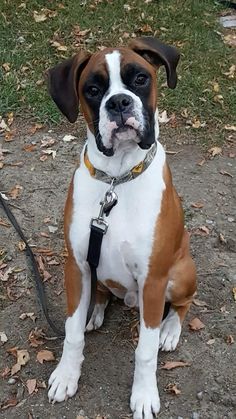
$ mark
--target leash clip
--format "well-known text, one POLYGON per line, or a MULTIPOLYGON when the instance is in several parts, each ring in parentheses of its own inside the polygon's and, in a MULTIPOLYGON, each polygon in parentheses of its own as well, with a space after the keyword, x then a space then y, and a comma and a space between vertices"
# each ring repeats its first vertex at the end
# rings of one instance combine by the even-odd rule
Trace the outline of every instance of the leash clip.
POLYGON ((115 178, 113 178, 110 187, 106 192, 104 198, 100 203, 100 209, 98 217, 96 217, 92 218, 90 225, 91 227, 94 226, 100 229, 101 229, 103 234, 106 234, 108 227, 108 223, 104 220, 104 216, 108 216, 112 208, 117 204, 118 200, 117 194, 114 191, 114 184, 115 178))

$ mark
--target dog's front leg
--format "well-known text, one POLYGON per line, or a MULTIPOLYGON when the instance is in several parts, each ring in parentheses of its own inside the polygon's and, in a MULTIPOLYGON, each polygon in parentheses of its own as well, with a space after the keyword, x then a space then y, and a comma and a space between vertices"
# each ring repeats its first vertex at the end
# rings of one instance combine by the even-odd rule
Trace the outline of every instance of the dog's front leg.
POLYGON ((48 393, 49 401, 54 402, 60 402, 72 396, 76 393, 78 386, 78 381, 80 377, 82 363, 84 359, 83 353, 84 345, 84 335, 86 319, 90 295, 90 279, 86 272, 82 275, 71 252, 69 252, 69 256, 66 263, 65 270, 65 281, 67 294, 68 316, 65 326, 65 338, 63 348, 63 353, 60 361, 57 367, 50 376, 49 383, 50 388, 48 393))
POLYGON ((140 308, 140 332, 138 345, 135 354, 135 368, 131 399, 131 407, 134 419, 151 419, 160 411, 160 402, 156 379, 157 359, 159 344, 160 325, 163 313, 164 307, 166 283, 166 279, 148 278, 144 286, 139 290, 140 308))

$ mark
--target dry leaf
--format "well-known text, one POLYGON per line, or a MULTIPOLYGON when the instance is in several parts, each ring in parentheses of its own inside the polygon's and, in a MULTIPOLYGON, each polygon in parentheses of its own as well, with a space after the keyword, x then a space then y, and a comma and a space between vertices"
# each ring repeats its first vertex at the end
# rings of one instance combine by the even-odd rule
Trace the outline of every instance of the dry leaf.
POLYGON ((233 34, 230 34, 223 36, 223 39, 224 43, 225 43, 233 47, 236 47, 236 34, 232 33, 233 34))
POLYGON ((42 350, 38 352, 36 358, 42 365, 44 361, 51 361, 55 360, 55 358, 52 352, 48 350, 42 350))
POLYGON ((233 178, 233 175, 230 173, 224 170, 220 170, 220 174, 228 176, 232 178, 233 178))
POLYGON ((41 157, 40 155, 40 159, 39 157, 40 161, 42 161, 43 162, 47 160, 48 158, 48 156, 46 155, 42 155, 41 157))
POLYGON ((220 243, 224 244, 228 243, 227 242, 223 234, 221 233, 219 233, 219 239, 220 243))
POLYGON ((7 408, 16 406, 18 404, 18 400, 16 398, 13 398, 9 399, 5 401, 2 403, 1 404, 1 410, 6 410, 7 408))
POLYGON ((206 160, 204 157, 202 160, 197 163, 197 165, 202 167, 206 161, 206 160))
POLYGON ((170 370, 174 369, 175 368, 189 366, 191 365, 187 362, 179 361, 166 361, 161 367, 161 369, 170 370))
POLYGON ((9 367, 6 367, 1 371, 0 375, 2 378, 6 378, 10 374, 11 370, 9 367))
POLYGON ((30 343, 30 346, 35 347, 35 348, 44 343, 44 339, 45 335, 42 329, 38 329, 37 326, 35 329, 30 332, 28 339, 30 343))
POLYGON ((12 199, 14 199, 18 198, 19 194, 22 192, 23 188, 23 187, 17 184, 18 185, 14 185, 16 186, 10 190, 9 195, 10 195, 12 199))
POLYGON ((41 148, 46 147, 48 147, 54 144, 55 144, 56 140, 54 138, 50 137, 46 138, 45 138, 41 140, 41 144, 40 146, 41 148))
POLYGON ((22 366, 26 365, 30 358, 29 354, 27 350, 17 350, 17 362, 11 369, 11 375, 17 374, 16 373, 20 370, 22 366))
POLYGON ((190 330, 195 331, 203 329, 206 326, 199 320, 201 319, 195 318, 193 319, 189 322, 189 324, 190 330))
POLYGON ((19 317, 19 319, 24 320, 27 318, 29 318, 34 322, 35 322, 37 317, 34 313, 35 312, 30 312, 26 313, 22 313, 19 317))
POLYGON ((200 226, 200 227, 194 230, 193 229, 193 234, 195 235, 206 236, 210 234, 210 229, 209 231, 208 227, 204 226, 200 226))
POLYGON ((209 340, 208 340, 206 344, 209 345, 211 345, 215 343, 215 339, 213 338, 209 340))
POLYGON ((212 155, 212 157, 216 156, 217 155, 221 155, 222 153, 222 148, 220 147, 215 146, 215 147, 210 148, 208 151, 208 153, 212 155))
POLYGON ((233 64, 233 66, 232 64, 228 72, 222 73, 225 75, 229 78, 234 78, 234 77, 236 70, 236 65, 233 64))
POLYGON ((192 207, 198 209, 203 208, 204 204, 200 202, 194 202, 196 203, 192 203, 191 206, 192 207))
POLYGON ((44 125, 42 124, 37 123, 35 124, 29 129, 29 133, 33 135, 37 130, 42 129, 44 125))
POLYGON ((166 389, 167 391, 176 395, 177 395, 181 394, 181 390, 177 388, 177 385, 175 384, 171 384, 171 383, 167 385, 166 389))
POLYGON ((40 23, 40 22, 44 22, 47 18, 46 14, 41 12, 42 13, 40 13, 36 11, 33 12, 33 17, 35 21, 35 22, 40 23))
POLYGON ((224 128, 226 130, 232 131, 236 132, 236 126, 234 125, 225 125, 224 128))
POLYGON ((69 142, 75 139, 76 139, 76 137, 72 135, 68 134, 66 135, 61 139, 65 142, 69 142))
POLYGON ((234 339, 232 335, 228 335, 226 338, 226 343, 229 344, 233 344, 234 343, 234 339))
POLYGON ((44 150, 42 150, 43 153, 47 155, 52 155, 52 158, 55 159, 57 151, 56 153, 56 150, 48 149, 44 150))
POLYGON ((36 389, 37 382, 36 379, 28 379, 26 382, 26 384, 29 395, 31 395, 36 389))
POLYGON ((25 145, 23 148, 24 151, 29 152, 33 152, 37 147, 37 145, 35 144, 27 144, 29 145, 25 145))
POLYGON ((207 306, 207 303, 204 301, 197 299, 193 299, 193 304, 197 306, 202 307, 207 306))
POLYGON ((9 278, 13 271, 13 268, 9 267, 3 274, 0 270, 0 280, 4 282, 8 281, 9 278))
POLYGON ((25 242, 21 241, 19 241, 18 244, 18 248, 20 251, 24 251, 26 248, 26 246, 25 242))
POLYGON ((10 224, 6 221, 1 218, 0 219, 0 225, 4 227, 8 227, 6 228, 10 227, 10 224))
POLYGON ((51 41, 51 45, 57 49, 59 51, 67 51, 68 48, 64 45, 61 44, 57 41, 51 41))

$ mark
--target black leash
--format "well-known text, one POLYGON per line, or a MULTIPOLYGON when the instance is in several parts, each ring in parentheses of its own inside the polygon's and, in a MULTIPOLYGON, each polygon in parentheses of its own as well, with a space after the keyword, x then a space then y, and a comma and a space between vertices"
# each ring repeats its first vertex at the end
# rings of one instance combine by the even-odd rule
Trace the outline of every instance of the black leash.
POLYGON ((51 319, 48 311, 47 302, 45 291, 43 283, 41 276, 39 272, 38 266, 31 248, 15 217, 4 199, 0 192, 0 203, 6 214, 9 220, 14 227, 23 242, 25 243, 27 256, 30 258, 31 263, 35 281, 38 297, 42 310, 47 321, 52 330, 55 332, 58 337, 64 337, 64 333, 56 327, 54 323, 51 319))

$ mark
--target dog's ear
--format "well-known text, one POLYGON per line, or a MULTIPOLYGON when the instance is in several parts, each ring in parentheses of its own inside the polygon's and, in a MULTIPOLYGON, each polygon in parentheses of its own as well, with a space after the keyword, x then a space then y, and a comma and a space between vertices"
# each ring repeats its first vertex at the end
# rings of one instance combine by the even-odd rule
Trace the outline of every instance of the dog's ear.
POLYGON ((56 66, 48 71, 48 84, 49 92, 53 99, 56 104, 62 113, 67 117, 70 122, 75 122, 77 118, 78 114, 79 99, 78 94, 78 82, 81 74, 83 70, 87 64, 91 56, 92 55, 85 51, 81 51, 70 59, 64 61, 60 64, 56 66))
POLYGON ((175 89, 177 82, 177 76, 176 69, 180 56, 180 55, 176 48, 165 44, 153 37, 143 37, 132 40, 129 46, 130 48, 145 59, 156 68, 159 68, 160 65, 164 65, 166 70, 167 76, 167 83, 170 88, 175 89))

